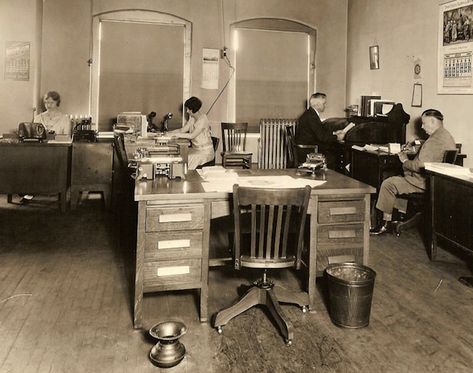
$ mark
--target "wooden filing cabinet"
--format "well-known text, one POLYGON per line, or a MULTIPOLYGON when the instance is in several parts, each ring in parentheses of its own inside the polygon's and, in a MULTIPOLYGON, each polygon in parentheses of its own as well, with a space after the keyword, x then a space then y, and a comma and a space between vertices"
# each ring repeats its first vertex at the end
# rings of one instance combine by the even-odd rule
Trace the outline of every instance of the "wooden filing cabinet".
POLYGON ((208 272, 208 245, 209 237, 210 203, 203 201, 168 201, 140 201, 138 208, 138 227, 135 288, 135 312, 134 325, 136 329, 142 326, 142 299, 143 293, 171 290, 200 289, 200 321, 207 322, 208 272))
POLYGON ((316 218, 316 227, 317 261, 316 265, 317 271, 317 275, 322 275, 324 270, 328 264, 341 262, 354 261, 361 264, 366 264, 368 254, 367 250, 368 246, 369 232, 369 228, 367 224, 367 210, 369 213, 369 197, 362 195, 355 195, 351 196, 319 196, 317 204, 317 216, 310 219, 316 218))
POLYGON ((100 142, 89 143, 81 142, 73 142, 72 147, 71 187, 71 209, 76 208, 78 203, 81 192, 101 192, 103 195, 105 206, 110 208, 111 193, 113 170, 113 145, 112 140, 100 140, 100 142))

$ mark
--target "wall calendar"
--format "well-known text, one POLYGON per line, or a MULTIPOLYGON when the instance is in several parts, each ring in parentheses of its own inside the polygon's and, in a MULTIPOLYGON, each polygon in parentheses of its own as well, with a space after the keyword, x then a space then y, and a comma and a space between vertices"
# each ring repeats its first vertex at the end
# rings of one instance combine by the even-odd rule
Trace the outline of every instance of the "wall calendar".
POLYGON ((440 5, 439 20, 439 37, 438 60, 438 94, 473 94, 473 79, 471 66, 473 51, 473 0, 455 0, 440 5))

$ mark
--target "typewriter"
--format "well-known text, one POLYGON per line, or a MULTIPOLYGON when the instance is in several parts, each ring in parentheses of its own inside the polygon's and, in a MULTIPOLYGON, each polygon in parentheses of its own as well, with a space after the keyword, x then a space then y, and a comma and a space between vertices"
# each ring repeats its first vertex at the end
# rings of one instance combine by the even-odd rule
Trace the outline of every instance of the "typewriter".
POLYGON ((318 170, 325 170, 327 167, 326 162, 326 158, 323 154, 319 153, 309 153, 307 156, 306 161, 299 166, 299 170, 310 173, 314 176, 318 170))

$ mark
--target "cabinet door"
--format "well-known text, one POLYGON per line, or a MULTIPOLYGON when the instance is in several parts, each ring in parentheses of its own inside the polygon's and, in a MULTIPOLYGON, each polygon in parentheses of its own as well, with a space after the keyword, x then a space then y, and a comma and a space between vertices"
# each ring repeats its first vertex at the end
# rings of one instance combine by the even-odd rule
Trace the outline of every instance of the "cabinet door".
POLYGON ((112 142, 106 143, 73 143, 72 166, 72 174, 71 181, 73 185, 109 184, 111 184, 112 174, 112 165, 113 153, 112 142))
POLYGON ((473 249, 472 245, 473 225, 472 217, 473 215, 473 188, 443 177, 434 177, 434 222, 436 232, 461 245, 466 248, 473 249))

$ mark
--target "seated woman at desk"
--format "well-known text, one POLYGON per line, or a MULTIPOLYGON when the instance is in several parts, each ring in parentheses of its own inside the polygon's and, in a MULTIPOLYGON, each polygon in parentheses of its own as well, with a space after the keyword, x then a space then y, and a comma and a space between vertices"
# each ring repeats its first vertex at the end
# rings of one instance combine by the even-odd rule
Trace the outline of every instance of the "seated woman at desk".
POLYGON ((215 156, 210 131, 209 121, 206 115, 200 111, 202 104, 201 100, 196 97, 190 97, 184 104, 186 112, 189 116, 189 119, 185 125, 180 129, 168 132, 171 135, 179 138, 190 139, 192 146, 189 150, 188 157, 188 169, 195 169, 200 165, 204 164, 212 160, 215 156))
POLYGON ((59 93, 53 91, 49 91, 44 95, 43 100, 44 106, 46 111, 39 114, 34 117, 34 122, 43 124, 46 129, 49 133, 64 134, 71 135, 71 122, 69 118, 59 110, 61 99, 59 93))
MULTIPOLYGON (((71 121, 66 115, 60 112, 59 108, 61 100, 59 93, 52 91, 48 91, 43 98, 43 103, 46 110, 34 117, 34 122, 43 124, 48 133, 63 134, 71 135, 71 121)), ((20 203, 26 203, 31 200, 35 196, 27 194, 20 195, 21 199, 20 203)))

